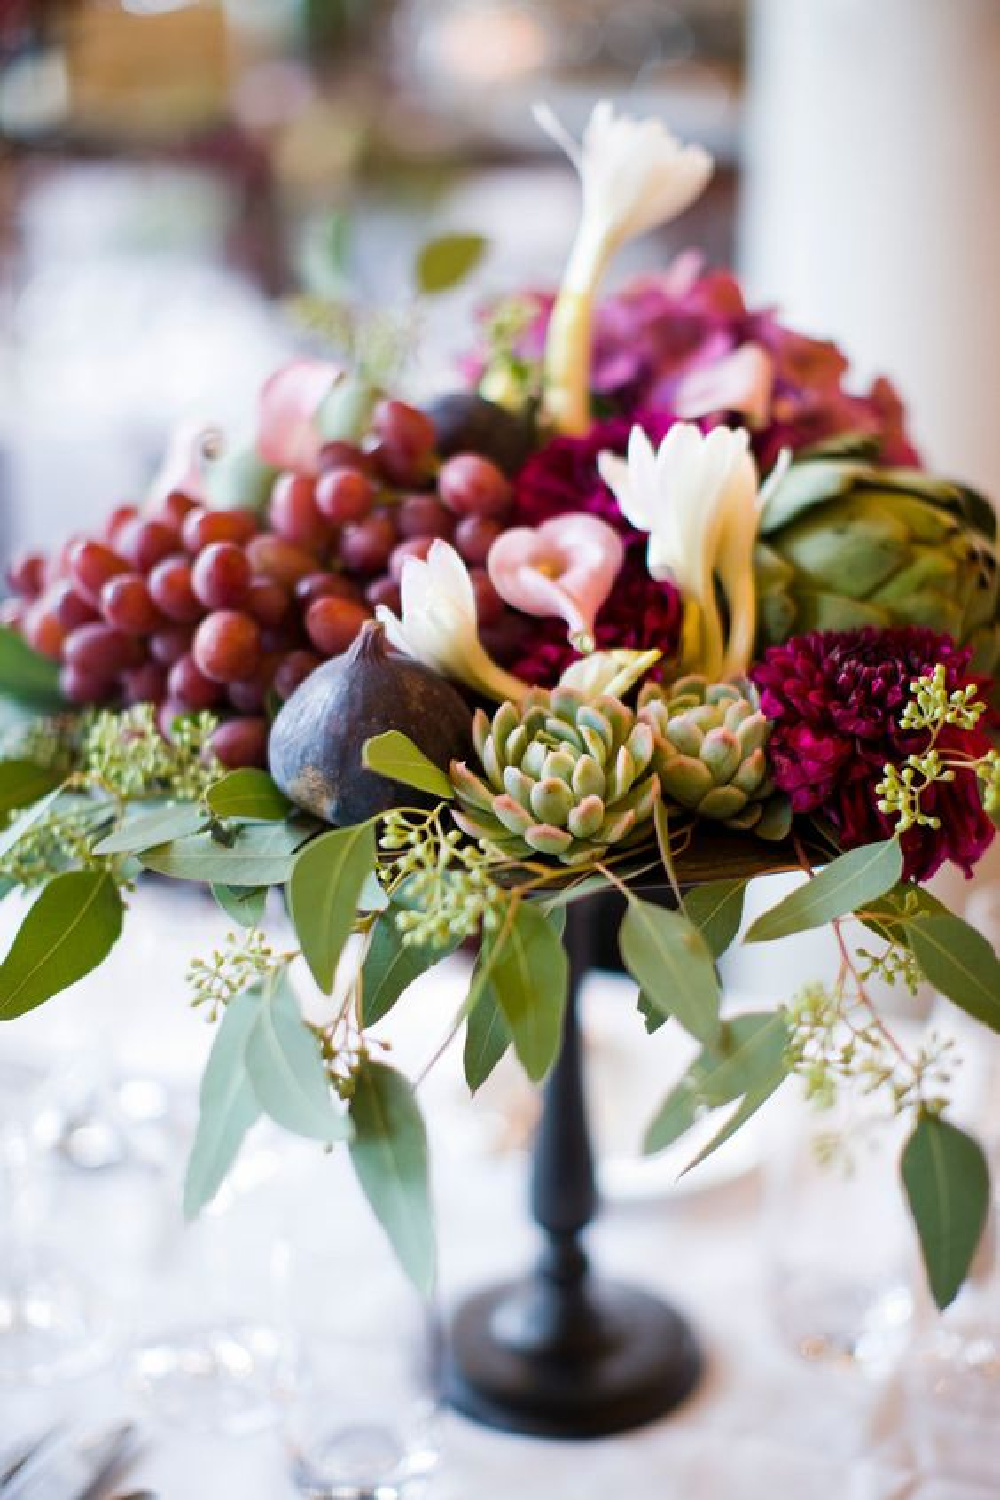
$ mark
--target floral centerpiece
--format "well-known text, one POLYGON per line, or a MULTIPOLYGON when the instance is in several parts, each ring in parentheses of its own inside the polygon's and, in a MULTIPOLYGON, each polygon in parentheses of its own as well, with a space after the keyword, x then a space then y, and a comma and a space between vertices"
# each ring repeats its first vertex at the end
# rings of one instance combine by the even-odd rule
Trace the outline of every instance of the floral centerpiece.
MULTIPOLYGON (((467 943, 475 950, 468 993, 453 1022, 474 1091, 511 1047, 532 1080, 544 1080, 561 1050, 567 1001, 566 914, 598 890, 625 895, 619 947, 650 1030, 671 1018, 697 1041, 700 1055, 649 1122, 647 1151, 671 1145, 707 1112, 719 1121, 711 1152, 796 1074, 820 1103, 853 1083, 911 1120, 900 1169, 937 1303, 955 1298, 984 1230, 990 1186, 982 1147, 949 1120, 946 1057, 933 1042, 908 1052, 877 1008, 872 977, 914 990, 921 976, 985 1026, 1000 1030, 1000 964, 989 943, 925 889, 946 861, 970 874, 992 840, 1000 790, 990 679, 1000 652, 996 525, 984 499, 921 468, 890 385, 852 395, 841 354, 746 306, 735 280, 688 257, 601 300, 600 279, 621 243, 680 213, 706 186, 712 162, 652 121, 632 121, 599 104, 579 145, 547 111, 539 115, 581 174, 583 215, 560 291, 523 293, 488 312, 462 388, 421 409, 375 387, 363 358, 353 369, 308 357, 278 372, 263 390, 253 448, 226 448, 214 434, 180 440, 142 504, 114 510, 101 533, 13 564, 0 648, 0 673, 13 716, 0 769, 0 878, 33 898, 0 968, 0 1017, 10 1022, 96 968, 117 941, 142 872, 207 884, 234 924, 228 947, 191 962, 192 997, 217 1024, 184 1195, 189 1214, 210 1201, 259 1115, 326 1144, 346 1142, 361 1182, 411 1279, 426 1292, 435 1276, 425 1137, 415 1090, 370 1034, 416 977, 467 943), (810 877, 741 934, 752 945, 833 923, 843 959, 834 984, 809 983, 769 1009, 727 1018, 715 962, 739 934, 746 880, 761 871, 801 868, 810 877), (268 936, 268 892, 282 887, 298 946, 288 952, 268 936), (326 1002, 303 1013, 288 971, 301 955, 326 1002)), ((436 242, 421 257, 426 286, 443 286, 476 249, 472 239, 436 242)))

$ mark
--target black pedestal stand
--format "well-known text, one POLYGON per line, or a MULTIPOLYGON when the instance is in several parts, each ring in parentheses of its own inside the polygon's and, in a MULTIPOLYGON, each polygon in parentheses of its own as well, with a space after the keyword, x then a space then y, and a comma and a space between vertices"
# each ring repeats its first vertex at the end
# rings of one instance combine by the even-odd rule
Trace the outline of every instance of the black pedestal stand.
POLYGON ((676 1311, 648 1293, 593 1277, 580 1239, 598 1208, 583 1081, 577 1005, 581 981, 591 964, 596 915, 589 900, 568 907, 566 942, 570 960, 570 983, 562 1053, 547 1083, 533 1161, 532 1210, 546 1242, 534 1275, 477 1294, 460 1307, 452 1327, 444 1396, 454 1408, 476 1421, 510 1432, 564 1439, 593 1438, 631 1429, 668 1413, 691 1393, 701 1374, 701 1355, 689 1326, 676 1311))

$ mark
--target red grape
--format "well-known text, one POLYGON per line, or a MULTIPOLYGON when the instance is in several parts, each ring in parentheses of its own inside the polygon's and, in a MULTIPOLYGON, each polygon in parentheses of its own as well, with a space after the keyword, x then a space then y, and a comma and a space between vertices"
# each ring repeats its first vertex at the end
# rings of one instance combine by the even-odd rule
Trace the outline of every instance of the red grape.
POLYGON ((196 629, 192 650, 194 660, 202 673, 214 681, 226 684, 245 680, 254 676, 259 664, 262 646, 260 628, 250 616, 234 610, 218 610, 207 616, 196 629))
POLYGON ((401 593, 399 583, 389 577, 384 577, 376 580, 368 586, 365 592, 365 598, 372 607, 384 605, 398 615, 401 613, 401 593))
POLYGON ((39 602, 28 607, 24 614, 21 628, 24 638, 33 649, 49 659, 60 660, 67 632, 53 611, 39 602))
POLYGON ((297 688, 321 663, 321 658, 309 650, 296 650, 286 654, 275 670, 273 681, 274 690, 282 700, 288 699, 297 688))
POLYGON ((45 584, 46 560, 42 554, 33 552, 25 552, 14 558, 6 569, 5 575, 9 587, 24 600, 30 601, 36 599, 41 593, 45 584))
POLYGON ((223 765, 229 768, 254 767, 266 768, 269 728, 267 719, 262 717, 242 717, 232 719, 219 725, 210 738, 209 747, 223 765))
POLYGON ((168 667, 181 660, 190 650, 193 634, 192 630, 179 625, 162 627, 152 635, 148 643, 148 648, 154 660, 168 667))
POLYGON ((351 600, 356 602, 360 601, 361 594, 357 585, 340 574, 317 572, 309 575, 299 581, 295 589, 295 596, 300 605, 307 606, 317 599, 324 597, 333 597, 351 600))
POLYGON ((331 468, 322 474, 316 482, 315 503, 320 515, 328 521, 338 525, 363 519, 369 515, 375 499, 375 488, 370 479, 357 468, 331 468))
POLYGON ((337 656, 348 649, 370 616, 370 611, 363 605, 346 600, 328 597, 318 599, 309 606, 306 615, 306 629, 310 639, 318 651, 327 656, 337 656))
POLYGON ((402 497, 399 507, 399 530, 404 537, 429 536, 450 540, 454 529, 454 517, 438 498, 430 494, 415 494, 402 497))
POLYGON ((68 631, 80 625, 94 621, 99 617, 96 609, 79 594, 75 590, 69 580, 62 580, 49 588, 41 602, 43 606, 54 614, 63 628, 68 631))
POLYGON ((229 510, 206 510, 196 506, 185 518, 182 529, 183 544, 188 552, 196 555, 211 543, 222 541, 244 543, 256 534, 258 527, 258 519, 252 511, 241 508, 229 510))
POLYGON ((158 562, 149 575, 148 582, 151 597, 160 611, 171 620, 183 624, 191 624, 200 619, 204 611, 193 590, 191 565, 184 555, 173 555, 158 562))
POLYGON ((244 714, 258 714, 264 711, 269 684, 262 680, 262 674, 258 673, 255 677, 244 682, 230 684, 227 689, 227 695, 230 703, 237 712, 244 714))
POLYGON ((454 542, 457 549, 466 562, 472 564, 485 564, 492 544, 503 532, 503 526, 497 521, 483 515, 465 515, 458 523, 455 529, 454 542))
POLYGON ((64 661, 84 675, 97 679, 112 680, 124 671, 140 665, 144 654, 140 643, 133 637, 105 623, 95 621, 76 628, 66 638, 63 653, 64 661))
POLYGON ((358 444, 343 440, 332 440, 321 447, 318 458, 318 468, 321 475, 332 469, 358 469, 370 477, 372 470, 371 460, 358 444))
POLYGON ((151 596, 145 578, 138 574, 121 574, 109 580, 102 589, 100 601, 101 613, 108 624, 130 635, 146 635, 154 631, 162 619, 151 596))
POLYGON ((262 626, 273 627, 281 625, 287 618, 291 605, 291 601, 288 591, 278 583, 268 578, 260 578, 252 582, 246 595, 245 608, 262 626))
POLYGON ((243 604, 251 582, 251 568, 245 552, 233 542, 215 542, 208 545, 198 556, 193 565, 191 577, 193 592, 208 610, 235 609, 243 604))
POLYGON ((478 515, 500 519, 509 511, 512 497, 511 486, 502 471, 489 460, 474 454, 457 454, 443 464, 438 477, 438 487, 441 498, 447 507, 459 515, 478 515))
POLYGON ((432 537, 412 537, 406 541, 399 543, 393 551, 389 560, 389 573, 391 580, 398 583, 402 576, 403 566, 407 559, 412 557, 422 560, 426 558, 436 538, 432 537))
POLYGON ((137 519, 124 525, 116 536, 116 549, 132 568, 141 573, 147 573, 160 561, 179 549, 180 537, 176 527, 161 520, 149 519, 137 519))
POLYGON ((131 504, 122 504, 112 510, 105 523, 103 533, 105 540, 114 548, 118 536, 124 527, 139 518, 139 508, 131 504))
POLYGON ((262 534, 254 537, 247 545, 246 552, 254 573, 290 588, 294 587, 300 579, 316 571, 316 559, 311 553, 294 544, 274 535, 262 534))
POLYGON ((479 567, 470 569, 470 576, 475 594, 478 622, 487 626, 497 623, 506 611, 506 605, 492 583, 485 569, 479 567))
POLYGON ((166 689, 167 674, 165 668, 156 662, 148 660, 140 666, 125 672, 122 677, 122 685, 125 702, 130 705, 145 702, 158 703, 163 699, 166 689))
POLYGON ((76 591, 90 604, 98 607, 102 588, 109 579, 127 571, 127 565, 116 553, 101 543, 93 540, 77 539, 70 545, 67 556, 68 572, 76 591))
POLYGON ((61 694, 68 701, 79 706, 105 702, 115 694, 115 681, 113 677, 93 676, 74 664, 67 663, 62 666, 59 675, 59 685, 61 694))
POLYGON ((163 521, 180 531, 186 518, 196 508, 196 502, 183 492, 175 490, 170 492, 159 501, 150 513, 151 518, 163 521))
POLYGON ((331 533, 329 523, 317 507, 316 484, 310 476, 285 473, 277 477, 271 494, 269 517, 272 530, 286 540, 314 552, 320 552, 328 545, 331 533))
POLYGON ((344 566, 353 572, 372 574, 384 571, 397 538, 396 528, 392 517, 384 511, 376 511, 366 519, 345 525, 341 533, 340 546, 340 559, 344 566))
POLYGON ((378 442, 376 457, 379 468, 391 482, 402 485, 418 484, 428 477, 431 472, 436 440, 434 424, 423 411, 398 400, 388 399, 379 402, 374 411, 373 426, 378 442))
POLYGON ((182 705, 184 712, 209 710, 217 703, 220 696, 220 687, 200 670, 192 655, 186 654, 174 663, 169 672, 167 682, 169 696, 173 702, 182 705))

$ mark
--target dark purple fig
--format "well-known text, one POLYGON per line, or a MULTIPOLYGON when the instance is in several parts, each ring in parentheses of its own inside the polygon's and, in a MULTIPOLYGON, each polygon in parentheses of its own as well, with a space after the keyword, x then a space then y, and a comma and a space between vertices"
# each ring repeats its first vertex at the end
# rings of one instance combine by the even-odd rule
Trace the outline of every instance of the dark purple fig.
POLYGON ((406 657, 389 654, 382 625, 368 621, 349 650, 314 670, 283 705, 272 726, 269 751, 270 771, 277 785, 294 803, 337 827, 360 823, 395 806, 432 805, 434 799, 363 767, 362 752, 366 740, 393 729, 404 734, 439 768, 446 771, 453 759, 466 759, 471 747, 471 710, 454 687, 433 671, 406 657))
POLYGON ((533 413, 515 413, 474 393, 456 392, 441 396, 425 409, 435 428, 437 453, 444 459, 459 453, 473 453, 491 460, 510 478, 516 474, 538 444, 533 413))

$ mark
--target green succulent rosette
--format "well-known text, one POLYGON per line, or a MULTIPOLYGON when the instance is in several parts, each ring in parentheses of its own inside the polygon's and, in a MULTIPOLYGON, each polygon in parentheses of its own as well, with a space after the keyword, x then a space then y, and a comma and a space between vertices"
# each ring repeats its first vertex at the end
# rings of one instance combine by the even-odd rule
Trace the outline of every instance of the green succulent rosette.
POLYGON ((481 771, 471 770, 467 763, 452 763, 451 777, 456 793, 455 822, 471 837, 520 860, 543 854, 569 865, 584 864, 647 833, 660 787, 653 768, 654 736, 651 727, 617 699, 606 696, 591 698, 569 688, 531 690, 518 703, 504 702, 490 718, 482 709, 476 712, 472 733, 481 771))
POLYGON ((762 515, 755 564, 758 599, 758 651, 806 631, 913 625, 941 630, 974 650, 974 670, 993 674, 1000 662, 1000 568, 995 517, 989 503, 973 491, 916 470, 880 468, 862 458, 819 455, 794 464, 771 493, 762 515))
POLYGON ((654 732, 653 767, 659 779, 663 798, 695 814, 768 839, 786 838, 791 826, 791 810, 786 798, 773 787, 767 753, 771 727, 761 708, 755 685, 741 678, 717 684, 692 674, 665 688, 649 683, 640 696, 639 716, 654 732))

